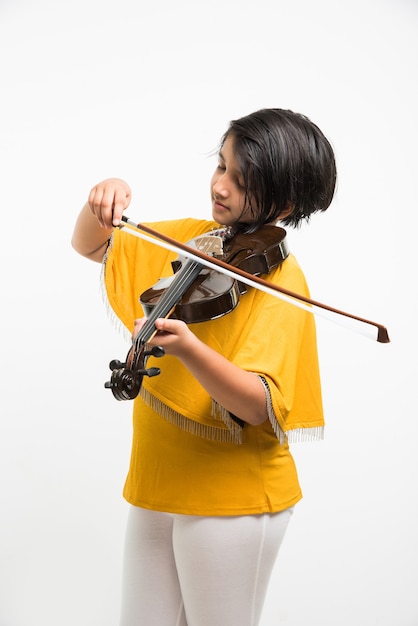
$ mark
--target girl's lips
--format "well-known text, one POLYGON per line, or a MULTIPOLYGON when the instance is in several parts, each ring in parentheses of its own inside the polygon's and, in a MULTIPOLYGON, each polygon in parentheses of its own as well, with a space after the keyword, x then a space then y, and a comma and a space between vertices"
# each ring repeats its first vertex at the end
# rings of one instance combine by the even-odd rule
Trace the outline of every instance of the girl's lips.
POLYGON ((214 201, 214 207, 218 210, 224 211, 229 210, 228 207, 227 207, 221 203, 215 200, 214 201))

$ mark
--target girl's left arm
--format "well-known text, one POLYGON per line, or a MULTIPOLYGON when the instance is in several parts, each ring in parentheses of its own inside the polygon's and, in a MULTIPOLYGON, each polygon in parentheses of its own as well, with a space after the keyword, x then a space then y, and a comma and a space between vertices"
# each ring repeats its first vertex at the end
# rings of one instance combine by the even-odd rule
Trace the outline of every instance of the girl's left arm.
MULTIPOLYGON (((205 389, 212 398, 225 409, 244 421, 253 425, 259 425, 268 419, 267 406, 264 386, 257 376, 236 366, 223 356, 201 341, 190 331, 184 322, 167 318, 156 320, 155 325, 158 331, 149 344, 163 347, 166 353, 177 357, 205 389)), ((138 332, 145 320, 141 319, 135 322, 134 335, 138 332)))

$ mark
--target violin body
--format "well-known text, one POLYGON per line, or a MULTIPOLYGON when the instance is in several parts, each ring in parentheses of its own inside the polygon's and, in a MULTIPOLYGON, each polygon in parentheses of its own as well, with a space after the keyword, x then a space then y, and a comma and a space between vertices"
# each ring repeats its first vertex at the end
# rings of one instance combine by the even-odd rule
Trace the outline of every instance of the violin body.
MULTIPOLYGON (((237 281, 216 271, 203 268, 191 286, 186 291, 171 313, 170 317, 181 320, 188 324, 207 321, 225 315, 233 310, 238 304, 240 297, 240 290, 237 281)), ((171 279, 161 279, 152 287, 141 294, 140 301, 146 317, 149 317, 152 311, 171 283, 171 279)))

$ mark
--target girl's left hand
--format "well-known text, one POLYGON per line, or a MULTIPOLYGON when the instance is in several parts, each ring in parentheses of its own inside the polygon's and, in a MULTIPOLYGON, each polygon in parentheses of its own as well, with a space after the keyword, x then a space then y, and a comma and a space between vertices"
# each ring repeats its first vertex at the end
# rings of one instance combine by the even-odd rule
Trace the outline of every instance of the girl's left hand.
MULTIPOLYGON (((264 387, 258 376, 242 369, 231 362, 196 337, 183 321, 172 319, 159 318, 155 322, 156 333, 148 343, 151 347, 160 346, 165 350, 166 354, 176 356, 180 361, 206 390, 210 397, 227 410, 251 424, 256 425, 260 424, 268 418, 265 392, 264 387)), ((133 334, 133 339, 146 322, 146 318, 136 319, 133 334)))
MULTIPOLYGON (((160 346, 164 348, 165 353, 178 357, 191 348, 193 341, 196 341, 196 337, 189 329, 185 322, 178 320, 167 318, 160 318, 155 321, 155 326, 158 332, 147 343, 151 346, 160 346)), ((132 335, 133 339, 146 322, 146 318, 135 319, 134 330, 132 335)))

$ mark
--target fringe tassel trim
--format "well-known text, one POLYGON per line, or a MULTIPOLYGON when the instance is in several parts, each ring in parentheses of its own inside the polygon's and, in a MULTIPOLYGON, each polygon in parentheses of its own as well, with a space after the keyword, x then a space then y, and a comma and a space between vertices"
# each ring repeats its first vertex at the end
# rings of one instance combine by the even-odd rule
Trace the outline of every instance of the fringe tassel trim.
POLYGON ((324 439, 324 426, 317 426, 319 427, 303 428, 298 428, 291 430, 286 433, 287 438, 289 443, 303 443, 307 442, 320 441, 324 439))
POLYGON ((257 375, 263 384, 266 394, 267 408, 269 421, 277 438, 281 444, 286 443, 297 443, 322 440, 324 439, 324 427, 320 426, 309 428, 297 428, 284 432, 280 426, 274 411, 270 390, 267 382, 264 377, 257 375))
POLYGON ((164 419, 182 430, 186 432, 209 440, 227 443, 242 444, 242 430, 230 417, 228 413, 213 401, 212 404, 213 417, 220 417, 227 428, 212 426, 194 421, 167 406, 142 386, 139 393, 142 400, 164 419))
POLYGON ((107 259, 113 243, 113 233, 109 240, 107 249, 104 256, 101 268, 100 281, 100 289, 102 300, 104 304, 107 316, 111 324, 116 330, 119 333, 130 343, 132 342, 132 335, 128 328, 122 323, 113 310, 110 304, 106 290, 105 277, 105 271, 107 259))
POLYGON ((216 419, 220 417, 223 422, 227 428, 231 438, 230 441, 236 444, 242 444, 242 429, 244 428, 231 418, 231 414, 214 400, 212 398, 212 408, 211 415, 216 419))

